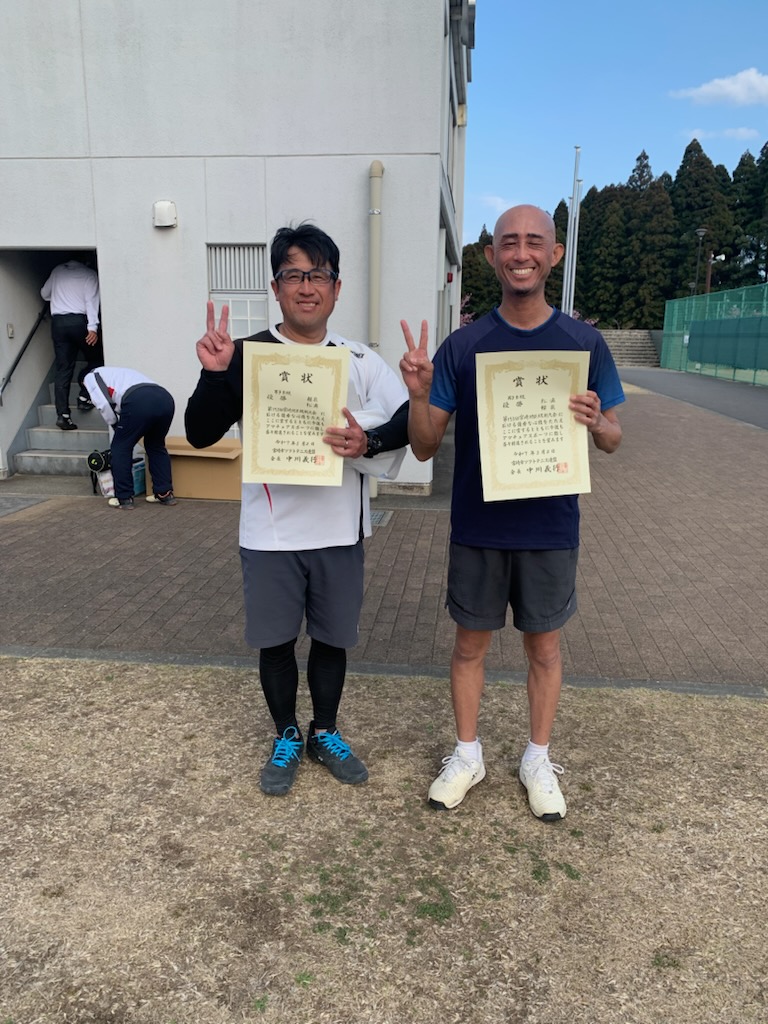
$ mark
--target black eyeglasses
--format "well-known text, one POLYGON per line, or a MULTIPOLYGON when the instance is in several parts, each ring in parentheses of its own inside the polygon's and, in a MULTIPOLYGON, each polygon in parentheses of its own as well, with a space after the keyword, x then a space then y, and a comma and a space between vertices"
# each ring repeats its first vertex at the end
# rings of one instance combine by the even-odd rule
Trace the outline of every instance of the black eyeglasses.
POLYGON ((290 268, 279 271, 275 276, 275 279, 289 285, 298 285, 308 279, 312 284, 319 285, 327 285, 338 279, 338 273, 325 268, 315 268, 308 271, 304 271, 294 268, 290 268))

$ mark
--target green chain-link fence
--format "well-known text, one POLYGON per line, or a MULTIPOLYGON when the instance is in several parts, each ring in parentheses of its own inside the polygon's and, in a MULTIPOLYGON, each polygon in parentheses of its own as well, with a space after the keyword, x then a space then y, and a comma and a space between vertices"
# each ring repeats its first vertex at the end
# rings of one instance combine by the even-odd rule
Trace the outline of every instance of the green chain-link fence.
POLYGON ((661 359, 662 367, 768 386, 768 284, 673 300, 666 302, 661 359))

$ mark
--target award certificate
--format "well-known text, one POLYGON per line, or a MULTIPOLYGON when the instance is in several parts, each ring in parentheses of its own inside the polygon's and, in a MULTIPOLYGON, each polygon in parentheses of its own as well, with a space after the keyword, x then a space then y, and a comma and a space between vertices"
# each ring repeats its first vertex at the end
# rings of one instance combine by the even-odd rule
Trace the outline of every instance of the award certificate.
POLYGON ((276 483, 323 486, 341 486, 344 460, 322 441, 327 426, 345 426, 345 420, 341 410, 347 403, 350 350, 340 346, 287 345, 279 343, 245 342, 243 346, 244 371, 243 418, 243 481, 249 483, 276 483))
POLYGON ((589 468, 587 427, 576 422, 568 406, 570 395, 586 393, 587 388, 589 352, 557 351, 478 353, 476 357, 477 383, 477 403, 483 495, 485 501, 495 501, 583 493, 591 491, 589 468))

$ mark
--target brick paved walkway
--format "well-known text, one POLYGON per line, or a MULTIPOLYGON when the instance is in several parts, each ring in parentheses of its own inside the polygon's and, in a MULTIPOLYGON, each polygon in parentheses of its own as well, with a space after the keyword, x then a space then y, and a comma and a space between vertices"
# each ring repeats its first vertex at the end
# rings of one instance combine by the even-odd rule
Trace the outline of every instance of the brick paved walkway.
MULTIPOLYGON (((593 493, 582 497, 582 546, 579 576, 579 611, 564 630, 565 673, 570 681, 641 681, 762 692, 768 685, 768 432, 665 396, 630 388, 621 416, 626 438, 616 455, 592 458, 593 493)), ((154 660, 195 659, 232 663, 252 656, 242 640, 243 620, 237 535, 238 503, 183 501, 170 510, 141 503, 136 513, 118 513, 86 493, 81 497, 55 497, 0 515, 0 552, 3 586, 0 602, 0 653, 64 652, 154 660)), ((374 508, 392 511, 367 544, 367 589, 358 648, 349 653, 351 670, 446 673, 454 632, 443 606, 449 518, 443 502, 380 496, 374 508)), ((517 678, 524 667, 519 637, 511 627, 495 636, 488 664, 491 673, 517 678)), ((13 480, 0 482, 0 500, 14 495, 13 480)))

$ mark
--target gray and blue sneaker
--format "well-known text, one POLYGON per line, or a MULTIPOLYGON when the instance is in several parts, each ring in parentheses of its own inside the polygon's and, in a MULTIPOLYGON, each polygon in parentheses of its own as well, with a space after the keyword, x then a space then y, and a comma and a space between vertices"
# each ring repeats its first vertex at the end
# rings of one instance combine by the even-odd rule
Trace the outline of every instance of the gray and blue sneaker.
POLYGON ((274 738, 272 753, 262 769, 260 777, 260 788, 267 795, 286 795, 291 788, 294 782, 299 764, 302 758, 304 746, 302 737, 298 729, 293 726, 288 726, 281 736, 274 738))
POLYGON ((313 760, 325 766, 338 781, 349 784, 359 784, 368 780, 368 771, 363 762, 353 753, 349 744, 345 742, 337 729, 332 732, 314 733, 314 723, 310 723, 306 754, 313 760))

